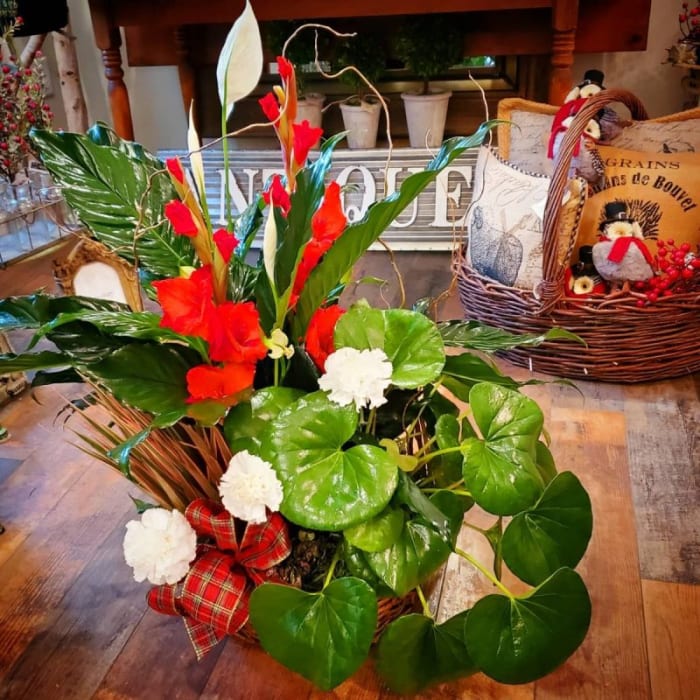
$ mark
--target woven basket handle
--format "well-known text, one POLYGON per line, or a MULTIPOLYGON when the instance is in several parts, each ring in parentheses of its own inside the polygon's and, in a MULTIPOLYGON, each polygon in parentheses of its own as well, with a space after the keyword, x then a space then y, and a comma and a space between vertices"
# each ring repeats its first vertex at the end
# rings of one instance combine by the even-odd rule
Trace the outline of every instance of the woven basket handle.
MULTIPOLYGON (((543 222, 543 279, 540 289, 540 298, 545 309, 551 308, 562 295, 564 270, 558 261, 558 233, 562 210, 562 200, 569 181, 568 175, 574 151, 590 119, 596 115, 600 109, 611 103, 619 102, 628 107, 634 120, 645 120, 649 117, 645 108, 638 98, 629 91, 618 89, 606 89, 589 98, 574 118, 562 141, 550 184, 543 222)), ((572 238, 577 232, 571 231, 572 238)), ((571 246, 576 242, 572 240, 571 246)))

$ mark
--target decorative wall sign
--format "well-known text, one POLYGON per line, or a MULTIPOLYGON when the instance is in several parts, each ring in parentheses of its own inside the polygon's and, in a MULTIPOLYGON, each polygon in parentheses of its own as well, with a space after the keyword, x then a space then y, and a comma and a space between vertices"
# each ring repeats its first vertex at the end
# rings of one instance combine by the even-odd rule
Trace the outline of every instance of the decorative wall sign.
MULTIPOLYGON (((473 173, 478 150, 469 150, 444 169, 435 181, 388 228, 383 240, 396 250, 452 250, 455 240, 462 237, 467 209, 471 201, 473 173)), ((344 211, 350 221, 355 221, 362 217, 371 204, 399 188, 402 182, 409 174, 422 170, 432 157, 425 150, 402 148, 393 150, 391 161, 387 169, 387 149, 358 150, 336 149, 330 175, 344 185, 344 211)), ((249 204, 254 194, 261 191, 265 182, 275 173, 282 173, 279 151, 272 150, 230 150, 229 164, 231 173, 230 188, 235 213, 239 212, 249 204)), ((209 206, 214 218, 220 218, 221 204, 224 192, 223 157, 221 150, 204 151, 205 181, 209 206)), ((159 157, 186 156, 184 151, 161 151, 159 157)))

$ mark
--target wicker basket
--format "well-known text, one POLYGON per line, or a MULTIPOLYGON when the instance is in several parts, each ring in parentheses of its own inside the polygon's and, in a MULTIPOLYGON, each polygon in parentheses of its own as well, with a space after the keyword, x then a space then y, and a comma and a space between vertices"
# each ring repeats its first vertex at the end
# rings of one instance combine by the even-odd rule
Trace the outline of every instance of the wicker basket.
POLYGON ((642 296, 631 292, 623 295, 577 299, 564 296, 564 274, 568 263, 558 264, 557 234, 561 212, 561 202, 574 149, 588 121, 603 107, 614 102, 621 102, 629 108, 634 119, 643 120, 648 117, 643 105, 633 94, 622 90, 608 89, 589 99, 580 111, 562 142, 561 153, 551 180, 543 224, 543 280, 534 292, 507 286, 478 274, 462 256, 456 261, 459 295, 467 318, 477 320, 516 333, 541 333, 553 327, 563 328, 579 335, 588 345, 562 341, 547 342, 538 347, 515 349, 502 353, 508 360, 544 373, 573 378, 629 383, 662 379, 700 371, 700 292, 687 293, 661 298, 653 305, 638 308, 636 301, 642 296))

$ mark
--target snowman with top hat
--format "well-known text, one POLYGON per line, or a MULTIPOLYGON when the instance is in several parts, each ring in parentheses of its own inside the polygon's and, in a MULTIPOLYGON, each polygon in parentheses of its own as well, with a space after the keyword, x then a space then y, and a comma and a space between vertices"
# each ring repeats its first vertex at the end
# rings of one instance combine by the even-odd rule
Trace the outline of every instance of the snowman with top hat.
POLYGON ((653 258, 645 242, 641 226, 630 214, 628 206, 624 201, 613 201, 604 206, 604 219, 600 225, 600 241, 592 247, 593 263, 600 276, 610 283, 612 292, 629 289, 629 282, 645 281, 654 276, 653 258))

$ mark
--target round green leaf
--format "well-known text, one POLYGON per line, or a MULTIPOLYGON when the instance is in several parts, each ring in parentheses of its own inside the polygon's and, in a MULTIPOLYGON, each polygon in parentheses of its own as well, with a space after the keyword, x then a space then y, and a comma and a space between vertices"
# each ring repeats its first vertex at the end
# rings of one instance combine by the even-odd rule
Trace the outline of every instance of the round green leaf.
POLYGON ((351 528, 345 530, 343 534, 350 544, 364 551, 375 552, 385 549, 394 543, 403 529, 404 515, 400 509, 389 507, 378 515, 351 528))
POLYGON ((515 684, 531 682, 548 674, 565 661, 579 646, 585 637, 590 621, 591 610, 590 599, 584 583, 576 572, 563 567, 526 596, 511 599, 501 595, 489 595, 477 602, 468 615, 465 626, 465 636, 469 654, 481 671, 499 682, 515 684))
POLYGON ((445 362, 445 354, 443 342, 437 327, 430 319, 419 313, 404 309, 389 309, 383 312, 385 316, 385 343, 384 350, 393 365, 392 384, 404 388, 413 388, 422 386, 436 379, 441 372, 445 362))
POLYGON ((465 621, 468 611, 464 611, 438 626, 434 621, 422 615, 414 614, 401 617, 390 624, 383 633, 378 645, 376 666, 379 673, 392 691, 402 694, 414 694, 432 684, 448 681, 473 674, 478 670, 469 655, 464 636, 465 621))
POLYGON ((468 437, 461 445, 464 456, 463 474, 466 486, 476 501, 484 510, 499 515, 513 515, 534 505, 544 489, 544 482, 536 463, 536 447, 543 423, 542 412, 534 401, 512 390, 492 384, 482 383, 474 386, 470 392, 470 403, 475 420, 484 439, 468 437))
MULTIPOLYGON (((442 455, 428 463, 429 472, 438 487, 446 487, 456 483, 462 478, 462 468, 463 458, 459 451, 442 455)), ((460 443, 460 424, 456 416, 449 414, 443 414, 437 419, 435 427, 435 435, 438 449, 442 450, 448 448, 457 447, 460 443)))
POLYGON ((370 567, 365 558, 363 551, 350 545, 346 540, 343 544, 343 549, 344 559, 348 572, 353 576, 361 579, 370 585, 378 596, 383 597, 395 597, 395 593, 378 577, 370 567))
POLYGON ((398 471, 393 461, 384 449, 373 445, 356 445, 344 450, 345 443, 354 435, 358 422, 358 416, 354 406, 339 406, 329 401, 325 393, 317 392, 302 398, 283 411, 270 425, 263 447, 266 457, 273 465, 283 485, 284 497, 280 510, 285 517, 302 527, 334 531, 343 530, 373 517, 382 511, 392 497, 398 481, 398 471))
POLYGON ((275 584, 263 584, 253 591, 250 601, 250 619, 266 652, 287 667, 311 681, 323 690, 330 690, 352 675, 360 666, 369 652, 377 621, 377 607, 376 596, 368 584, 358 579, 349 577, 335 580, 319 593, 308 593, 292 587, 275 584))
POLYGON ((545 484, 548 484, 556 477, 557 473, 556 467, 553 456, 547 445, 541 440, 537 442, 536 449, 536 465, 545 484))
POLYGON ((401 388, 414 388, 425 385, 438 377, 445 363, 445 354, 443 342, 437 327, 430 319, 417 312, 403 309, 379 310, 359 306, 351 308, 337 323, 334 336, 336 347, 351 347, 359 349, 381 349, 385 352, 392 364, 392 384, 401 388))
POLYGON ((266 387, 256 391, 251 398, 250 402, 239 403, 230 410, 224 422, 224 434, 233 452, 249 449, 255 452, 260 449, 262 435, 267 427, 267 423, 277 417, 282 410, 296 401, 304 393, 299 390, 286 387, 266 387))
POLYGON ((436 528, 420 516, 405 522, 402 532, 392 546, 379 552, 365 552, 364 557, 373 572, 399 596, 405 595, 412 589, 419 585, 447 559, 451 551, 450 542, 439 535, 436 528))
POLYGON ((539 584, 561 567, 575 567, 585 552, 592 532, 592 515, 590 498, 576 476, 570 472, 563 472, 553 479, 534 508, 515 516, 506 529, 502 541, 502 555, 507 565, 519 578, 533 585, 539 584))

